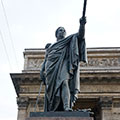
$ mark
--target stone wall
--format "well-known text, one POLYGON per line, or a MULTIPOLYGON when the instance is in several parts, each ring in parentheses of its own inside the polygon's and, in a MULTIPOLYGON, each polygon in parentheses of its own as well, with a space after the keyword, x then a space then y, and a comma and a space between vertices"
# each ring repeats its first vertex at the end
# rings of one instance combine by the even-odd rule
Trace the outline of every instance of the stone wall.
MULTIPOLYGON (((94 113, 95 120, 119 120, 120 118, 120 65, 120 48, 89 48, 88 50, 87 48, 88 58, 88 64, 81 63, 80 76, 81 83, 80 84, 81 91, 78 96, 79 99, 77 101, 75 105, 74 109, 80 108, 81 109, 85 108, 83 109, 91 108, 94 113)), ((17 95, 18 113, 18 120, 25 120, 26 117, 28 117, 30 112, 34 111, 36 101, 40 87, 40 83, 41 83, 39 72, 42 62, 44 59, 45 54, 45 50, 43 49, 25 49, 24 54, 24 70, 20 73, 12 73, 11 76, 17 95)), ((44 101, 44 85, 43 87, 40 96, 36 111, 43 111, 44 101)))

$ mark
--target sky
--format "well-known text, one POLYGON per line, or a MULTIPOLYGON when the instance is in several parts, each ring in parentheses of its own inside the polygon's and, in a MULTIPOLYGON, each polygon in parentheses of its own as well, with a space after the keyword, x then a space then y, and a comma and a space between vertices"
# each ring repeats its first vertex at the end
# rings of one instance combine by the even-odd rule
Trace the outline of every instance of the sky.
MULTIPOLYGON (((48 43, 54 43, 56 40, 55 35, 55 31, 59 26, 63 26, 66 30, 68 35, 72 34, 77 32, 79 28, 79 20, 82 15, 83 4, 83 0, 0 0, 0 33, 1 31, 0 38, 0 67, 1 65, 0 74, 0 83, 1 81, 0 88, 0 120, 17 120, 17 109, 16 98, 17 96, 11 79, 9 73, 21 73, 23 69, 24 64, 24 60, 23 53, 25 48, 43 48, 48 43), (7 16, 8 25, 6 21, 7 16), (10 34, 8 33, 10 29, 10 34), (6 13, 6 17, 5 14, 3 14, 6 13), (4 4, 4 9, 3 7, 4 4), (9 29, 8 27, 9 24, 9 29)), ((87 8, 86 13, 87 21, 85 35, 87 48, 96 47, 120 47, 120 9, 119 4, 120 6, 120 0, 87 0, 87 8)))

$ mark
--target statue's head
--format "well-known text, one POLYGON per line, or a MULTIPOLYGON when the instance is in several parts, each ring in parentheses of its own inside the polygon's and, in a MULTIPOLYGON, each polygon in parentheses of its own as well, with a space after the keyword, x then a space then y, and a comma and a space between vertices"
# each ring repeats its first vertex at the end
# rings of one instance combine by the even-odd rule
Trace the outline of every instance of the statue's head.
POLYGON ((64 38, 65 38, 66 33, 66 29, 65 31, 64 27, 58 27, 55 33, 55 35, 57 39, 58 40, 64 38))

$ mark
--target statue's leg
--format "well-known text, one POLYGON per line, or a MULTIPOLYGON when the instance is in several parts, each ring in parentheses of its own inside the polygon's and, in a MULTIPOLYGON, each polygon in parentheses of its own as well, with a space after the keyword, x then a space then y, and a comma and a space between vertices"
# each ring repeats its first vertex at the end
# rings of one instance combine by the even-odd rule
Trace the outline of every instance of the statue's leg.
POLYGON ((68 80, 64 80, 66 81, 63 81, 62 88, 62 99, 64 107, 64 110, 67 111, 72 111, 72 109, 70 107, 70 92, 68 82, 68 80))

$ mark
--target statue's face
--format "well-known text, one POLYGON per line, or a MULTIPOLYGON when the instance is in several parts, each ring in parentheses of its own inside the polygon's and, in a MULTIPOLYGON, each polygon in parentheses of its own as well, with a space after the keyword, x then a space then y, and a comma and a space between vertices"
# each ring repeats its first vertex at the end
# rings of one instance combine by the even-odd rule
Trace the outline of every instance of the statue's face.
POLYGON ((66 33, 65 29, 63 27, 59 27, 57 30, 57 31, 56 35, 57 39, 61 39, 65 37, 66 33))

